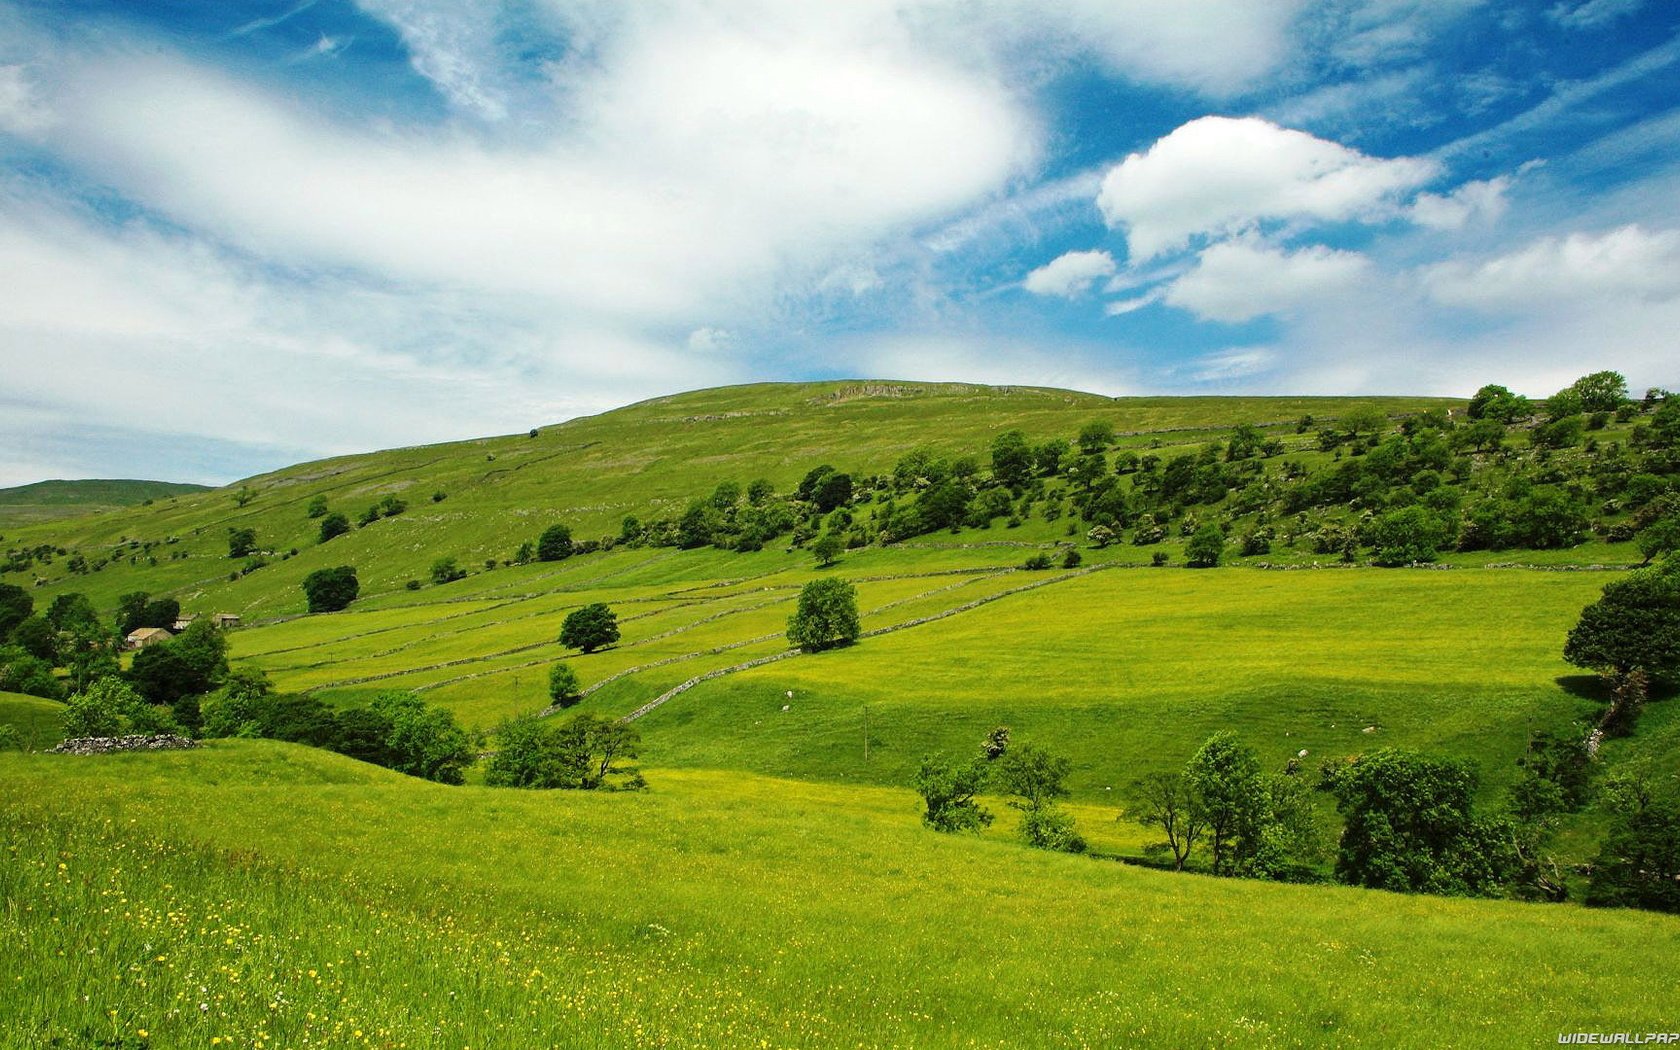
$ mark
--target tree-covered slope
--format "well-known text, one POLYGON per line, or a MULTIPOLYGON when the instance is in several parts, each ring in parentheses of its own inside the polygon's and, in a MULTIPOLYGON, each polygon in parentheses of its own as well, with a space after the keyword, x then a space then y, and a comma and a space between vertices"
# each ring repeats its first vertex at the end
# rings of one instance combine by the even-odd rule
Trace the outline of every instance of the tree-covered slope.
POLYGON ((811 468, 827 462, 852 473, 888 472, 907 453, 922 446, 941 456, 982 456, 996 434, 1015 428, 1036 439, 1071 436, 1092 420, 1107 421, 1127 444, 1195 447, 1244 422, 1290 429, 1303 414, 1330 420, 1368 404, 1397 415, 1456 404, 1442 399, 1226 398, 1114 398, 1043 388, 875 382, 831 382, 722 388, 666 397, 519 435, 385 451, 301 464, 208 492, 157 500, 149 506, 7 531, 5 549, 46 555, 0 565, 0 581, 30 585, 41 579, 40 594, 83 591, 105 608, 130 590, 175 594, 188 609, 264 615, 302 610, 299 582, 311 570, 344 563, 358 566, 365 590, 387 590, 424 576, 436 557, 452 556, 468 569, 509 556, 553 521, 566 522, 580 540, 617 535, 623 518, 672 516, 723 481, 769 480, 780 492, 790 491, 811 468), (395 498, 407 508, 323 545, 308 506, 318 498, 354 523, 383 500, 395 498), (251 529, 268 566, 231 580, 248 562, 229 558, 228 529, 251 529), (87 572, 68 568, 78 553, 87 572))

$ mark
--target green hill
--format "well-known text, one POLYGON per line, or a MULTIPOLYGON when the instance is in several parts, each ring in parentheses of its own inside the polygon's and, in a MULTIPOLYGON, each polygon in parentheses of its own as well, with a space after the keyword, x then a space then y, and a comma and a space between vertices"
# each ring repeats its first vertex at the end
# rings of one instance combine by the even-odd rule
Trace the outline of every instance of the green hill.
POLYGON ((105 512, 190 493, 208 491, 208 486, 183 483, 137 480, 86 480, 50 480, 0 490, 0 528, 105 512))
POLYGON ((187 608, 265 616, 302 610, 299 582, 311 569, 340 564, 357 565, 365 593, 392 590, 423 576, 434 558, 453 555, 469 570, 508 556, 551 522, 566 521, 579 539, 616 535, 625 515, 647 519, 675 513, 722 481, 766 478, 784 493, 822 462, 856 473, 888 472, 905 452, 924 446, 944 455, 983 454, 994 435, 1015 427, 1038 439, 1071 435, 1092 419, 1107 420, 1130 446, 1190 447, 1224 436, 1237 421, 1281 426, 1307 414, 1329 419, 1371 402, 1394 414, 1457 404, 1439 399, 1222 398, 1114 398, 1041 388, 863 382, 739 386, 666 397, 521 435, 385 451, 303 464, 211 491, 158 500, 150 506, 13 530, 4 542, 12 550, 50 544, 106 565, 84 575, 69 571, 65 557, 0 574, 0 579, 41 578, 43 594, 80 590, 107 607, 128 590, 175 593, 187 608), (407 511, 318 546, 319 522, 305 511, 316 496, 353 520, 387 496, 402 499, 407 511), (226 529, 253 528, 271 563, 259 572, 231 581, 226 529))
MULTIPOLYGON (((1271 771, 1293 765, 1305 783, 1379 747, 1412 748, 1473 764, 1480 807, 1500 809, 1537 732, 1578 740, 1606 708, 1603 690, 1560 656, 1579 611, 1641 558, 1630 538, 1671 487, 1649 405, 1559 438, 1536 416, 1488 442, 1463 440, 1462 402, 1418 399, 1118 399, 1030 388, 847 382, 702 390, 520 435, 335 458, 140 507, 16 529, 0 581, 24 586, 37 612, 70 591, 88 594, 103 614, 134 590, 245 618, 227 637, 234 664, 262 669, 277 688, 354 709, 384 690, 411 690, 496 744, 503 720, 547 709, 549 668, 564 660, 587 692, 575 712, 636 720, 647 794, 441 788, 330 754, 268 741, 222 740, 192 752, 97 757, 0 755, 0 812, 15 863, 0 866, 8 901, 47 886, 22 938, 0 942, 0 972, 25 973, 22 1010, 0 1044, 157 1038, 157 1045, 515 1045, 1433 1045, 1529 1045, 1567 1030, 1660 1031, 1678 928, 1673 917, 1172 875, 1135 866, 1155 836, 1135 821, 1134 783, 1180 765, 1216 730, 1233 729, 1271 771), (980 835, 942 836, 922 826, 910 784, 925 754, 968 754, 996 725, 1070 760, 1068 808, 1097 858, 1048 855, 1021 846, 1016 812, 989 798, 1000 819, 980 835), (855 585, 864 635, 856 645, 815 655, 790 652, 785 631, 802 585, 824 577, 855 585), (1075 445, 1011 491, 991 481, 993 440, 1018 429, 1034 453, 1104 422, 1099 476, 1075 445), (1371 523, 1424 510, 1455 527, 1426 565, 1388 568, 1371 523), (556 643, 567 613, 597 601, 617 611, 622 638, 587 655, 556 643), (301 579, 337 564, 358 569, 361 594, 344 612, 305 615, 301 579), (820 514, 792 494, 825 464, 847 474, 851 496, 820 514), (515 555, 553 523, 569 524, 581 553, 546 562, 515 555), (1185 568, 1190 536, 1215 523, 1231 541, 1218 569, 1185 568), (908 511, 935 513, 941 489, 971 500, 937 527, 902 530, 908 511), (846 538, 835 564, 819 567, 808 540, 822 532, 846 538), (366 524, 320 543, 320 521, 333 512, 366 524), (1528 516, 1563 532, 1488 538, 1528 516), (765 539, 747 524, 785 507, 791 516, 765 539), (230 558, 230 530, 249 530, 257 550, 230 558), (175 1004, 190 983, 205 1006, 175 1004)), ((1659 699, 1631 735, 1606 741, 1596 768, 1661 776, 1680 763, 1680 707, 1659 699)), ((1565 813, 1551 850, 1577 899, 1606 833, 1601 813, 1565 813)), ((0 696, 0 724, 43 725, 50 703, 0 696)), ((1326 844, 1341 826, 1328 795, 1310 803, 1326 844)))

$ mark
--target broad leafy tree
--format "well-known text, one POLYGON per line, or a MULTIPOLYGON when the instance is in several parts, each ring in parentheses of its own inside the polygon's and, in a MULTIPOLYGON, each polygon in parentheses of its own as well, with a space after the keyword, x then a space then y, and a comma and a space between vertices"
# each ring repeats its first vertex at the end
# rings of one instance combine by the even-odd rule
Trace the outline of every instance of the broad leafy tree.
POLYGON ((1680 679, 1680 558, 1671 557, 1658 566, 1637 570, 1604 586, 1602 598, 1587 607, 1568 635, 1562 654, 1573 665, 1620 677, 1638 669, 1654 679, 1672 683, 1680 679))
POLYGON ((336 512, 324 515, 320 522, 318 537, 318 542, 325 543, 338 536, 348 533, 351 529, 350 523, 346 515, 336 512))
POLYGON ((564 620, 559 637, 561 645, 588 653, 612 644, 619 640, 620 634, 616 615, 605 603, 592 603, 575 610, 564 620))
POLYGON ((805 583, 800 593, 796 610, 789 620, 787 636, 790 645, 811 652, 854 643, 861 633, 855 587, 847 581, 837 578, 826 578, 805 583))
POLYGON ((353 602, 359 593, 359 584, 355 568, 349 565, 317 570, 305 577, 301 584, 308 602, 308 612, 313 613, 340 611, 353 602))
POLYGON ((1467 895, 1490 895, 1508 877, 1517 861, 1509 832, 1496 822, 1477 818, 1473 806, 1478 777, 1467 763, 1394 749, 1381 749, 1334 773, 1330 785, 1345 821, 1336 864, 1337 877, 1350 884, 1396 891, 1467 895))
POLYGON ((574 706, 584 697, 579 677, 574 669, 564 662, 555 662, 550 668, 548 679, 548 688, 551 702, 563 708, 574 706))
POLYGON ((536 548, 536 556, 539 561, 548 562, 562 560, 571 556, 574 552, 574 545, 571 530, 567 525, 557 523, 548 527, 540 536, 536 548))

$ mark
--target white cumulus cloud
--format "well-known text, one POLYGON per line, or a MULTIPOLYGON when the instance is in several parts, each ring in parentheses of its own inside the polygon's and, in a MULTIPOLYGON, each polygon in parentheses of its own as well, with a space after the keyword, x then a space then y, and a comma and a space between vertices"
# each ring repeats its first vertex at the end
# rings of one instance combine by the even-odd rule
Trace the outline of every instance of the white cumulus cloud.
POLYGON ((1425 286, 1437 302, 1488 309, 1548 310, 1586 302, 1613 300, 1656 302, 1680 298, 1680 229, 1648 230, 1635 223, 1601 233, 1576 232, 1562 237, 1545 237, 1509 253, 1478 261, 1455 260, 1431 266, 1422 273, 1425 286))
POLYGON ((1505 213, 1508 203, 1506 196, 1512 181, 1507 175, 1488 180, 1469 182, 1444 195, 1425 193, 1418 196, 1411 208, 1411 218, 1420 225, 1439 230, 1458 230, 1475 223, 1492 223, 1505 213))
POLYGON ((1205 319, 1228 323, 1241 323, 1263 315, 1289 312, 1302 306, 1340 296, 1363 280, 1372 268, 1368 259, 1359 253, 1314 246, 1291 252, 1270 246, 1243 240, 1214 245, 1203 252, 1196 266, 1169 286, 1164 296, 1165 302, 1188 310, 1205 319))
POLYGON ((1436 177, 1437 165, 1424 158, 1377 159, 1336 143, 1259 119, 1209 116, 1186 123, 1143 152, 1131 155, 1107 173, 1097 203, 1108 225, 1125 230, 1133 263, 1188 246, 1194 238, 1232 236, 1268 221, 1336 221, 1376 218, 1396 212, 1400 198, 1436 177))
POLYGON ((1037 295, 1073 298, 1086 292, 1096 280, 1113 275, 1116 271, 1115 261, 1105 250, 1071 251, 1030 272, 1023 282, 1024 289, 1037 295))

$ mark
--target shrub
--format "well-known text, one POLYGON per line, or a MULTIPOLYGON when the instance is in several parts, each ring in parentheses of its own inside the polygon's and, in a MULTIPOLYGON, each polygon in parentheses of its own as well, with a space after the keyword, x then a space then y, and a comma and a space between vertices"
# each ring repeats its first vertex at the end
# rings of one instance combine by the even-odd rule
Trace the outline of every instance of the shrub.
POLYGON ((552 702, 562 707, 570 707, 578 703, 583 697, 580 681, 575 671, 565 662, 557 662, 550 667, 548 683, 549 693, 552 702))
POLYGON ((318 542, 325 543, 338 536, 349 532, 351 527, 348 519, 344 514, 335 512, 322 517, 319 528, 318 542))

